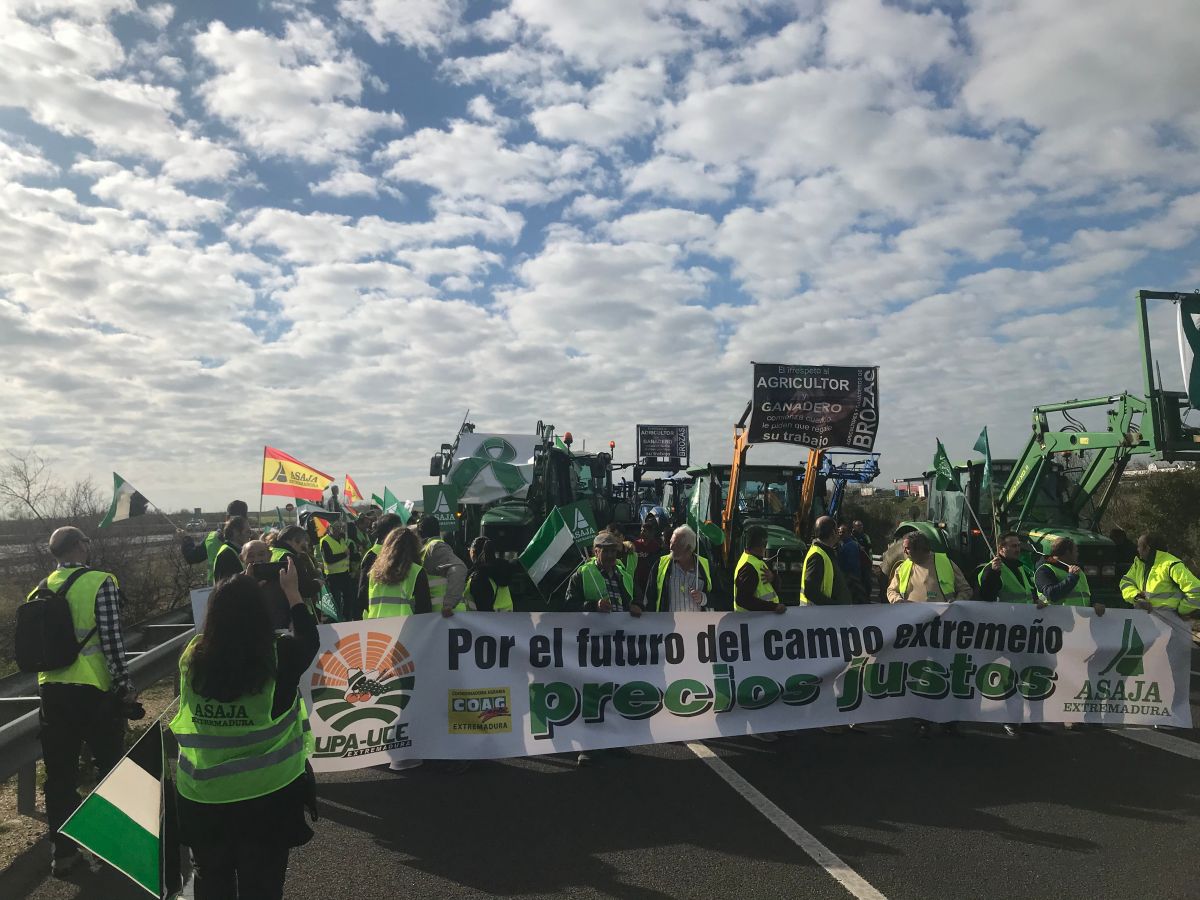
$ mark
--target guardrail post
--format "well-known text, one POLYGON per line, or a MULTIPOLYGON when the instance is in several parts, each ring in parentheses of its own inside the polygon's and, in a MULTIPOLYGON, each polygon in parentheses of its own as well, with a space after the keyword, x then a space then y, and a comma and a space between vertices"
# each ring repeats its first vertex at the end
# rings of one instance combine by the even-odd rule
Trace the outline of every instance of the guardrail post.
POLYGON ((33 817, 36 812, 36 783, 37 765, 35 760, 21 768, 17 774, 17 811, 19 815, 33 817))

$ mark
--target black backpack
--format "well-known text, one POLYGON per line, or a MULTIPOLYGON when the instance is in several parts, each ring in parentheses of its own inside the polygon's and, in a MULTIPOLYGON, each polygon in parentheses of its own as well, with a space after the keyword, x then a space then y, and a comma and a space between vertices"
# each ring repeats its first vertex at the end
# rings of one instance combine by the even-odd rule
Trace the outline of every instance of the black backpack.
POLYGON ((82 648, 97 630, 98 626, 93 628, 82 641, 77 641, 67 593, 81 576, 94 570, 81 566, 70 574, 63 585, 56 591, 49 588, 47 578, 41 582, 32 597, 17 607, 15 638, 16 663, 22 672, 32 673, 53 671, 73 664, 82 648))

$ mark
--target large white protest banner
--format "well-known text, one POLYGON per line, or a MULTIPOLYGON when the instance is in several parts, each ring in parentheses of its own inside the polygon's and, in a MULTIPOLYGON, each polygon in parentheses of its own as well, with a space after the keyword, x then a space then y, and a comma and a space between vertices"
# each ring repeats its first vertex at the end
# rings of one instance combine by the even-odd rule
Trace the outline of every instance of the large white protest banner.
POLYGON ((1145 612, 1111 610, 1099 617, 1090 609, 964 602, 949 604, 797 608, 781 616, 768 613, 584 614, 460 613, 450 618, 428 615, 321 626, 321 652, 303 682, 315 739, 314 768, 320 771, 346 770, 403 758, 496 758, 917 717, 933 721, 1062 722, 1190 726, 1187 671, 1191 643, 1186 630, 1145 612))

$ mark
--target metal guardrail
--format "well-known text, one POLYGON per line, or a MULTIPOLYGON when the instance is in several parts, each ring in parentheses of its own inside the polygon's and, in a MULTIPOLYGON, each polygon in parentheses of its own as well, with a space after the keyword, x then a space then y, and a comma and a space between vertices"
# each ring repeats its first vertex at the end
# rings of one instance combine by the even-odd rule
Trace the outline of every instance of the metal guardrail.
MULTIPOLYGON (((24 696, 4 698, 0 704, 26 704, 31 707, 29 711, 19 715, 0 729, 0 782, 17 775, 17 806, 19 815, 31 815, 35 812, 36 794, 36 763, 42 754, 39 739, 39 701, 37 697, 24 696)), ((185 623, 148 625, 143 628, 176 632, 147 650, 127 655, 128 668, 135 687, 141 690, 177 671, 179 655, 195 633, 194 624, 185 623)))

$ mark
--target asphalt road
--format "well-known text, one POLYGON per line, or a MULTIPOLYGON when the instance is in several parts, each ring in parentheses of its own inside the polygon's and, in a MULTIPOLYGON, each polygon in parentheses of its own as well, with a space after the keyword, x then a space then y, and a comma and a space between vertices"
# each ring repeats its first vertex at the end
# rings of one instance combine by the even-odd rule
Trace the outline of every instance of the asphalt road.
MULTIPOLYGON (((856 897, 792 838, 809 836, 847 865, 861 897, 913 898, 1195 898, 1198 894, 1191 855, 1200 826, 1200 731, 1173 732, 1191 758, 1106 730, 1062 730, 1010 741, 994 726, 966 727, 960 737, 919 738, 902 722, 835 734, 807 732, 769 744, 742 738, 705 743, 767 806, 771 821, 686 745, 648 746, 584 771, 562 756, 478 763, 458 776, 426 766, 401 776, 377 768, 321 778, 321 820, 314 841, 292 854, 287 897, 337 898, 613 896, 649 900, 671 897, 856 897)), ((0 897, 121 899, 145 896, 112 872, 84 873, 63 882, 41 877, 46 857, 40 854, 35 877, 0 876, 0 897)), ((1200 717, 1200 677, 1193 677, 1193 713, 1200 717)))

